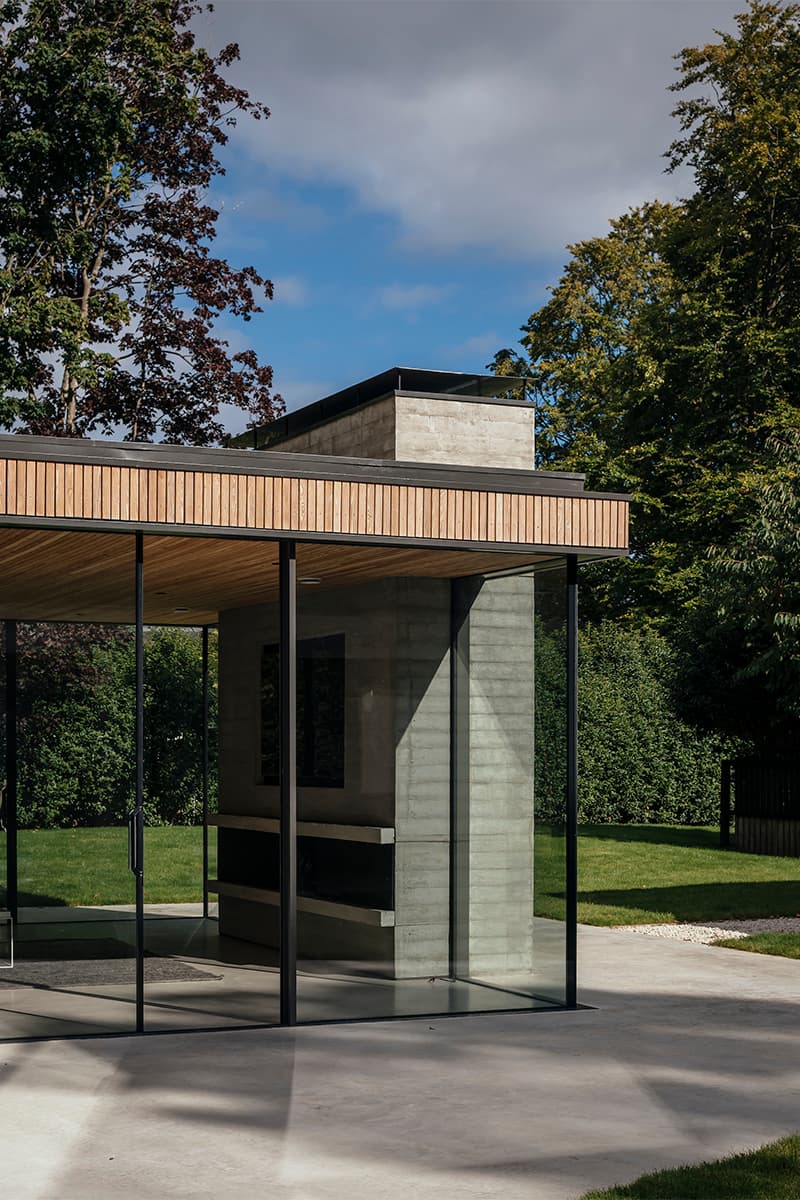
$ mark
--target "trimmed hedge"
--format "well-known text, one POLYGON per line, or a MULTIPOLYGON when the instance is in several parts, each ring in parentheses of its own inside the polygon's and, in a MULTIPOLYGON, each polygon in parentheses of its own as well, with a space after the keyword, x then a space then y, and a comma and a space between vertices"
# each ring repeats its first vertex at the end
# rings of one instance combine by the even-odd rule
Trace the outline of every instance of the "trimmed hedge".
MULTIPOLYGON (((673 655, 665 639, 654 631, 634 631, 609 623, 581 630, 579 648, 579 720, 580 820, 590 823, 659 823, 710 824, 718 819, 719 759, 736 755, 737 748, 728 740, 698 732, 676 716, 672 696, 673 655)), ((37 657, 34 645, 21 659, 21 698, 27 705, 20 732, 20 825, 39 828, 120 823, 132 804, 133 682, 133 645, 129 636, 121 634, 97 644, 56 645, 37 657)), ((197 633, 184 630, 152 630, 146 641, 146 809, 149 824, 197 822, 200 815, 200 648, 197 633)), ((538 817, 546 821, 563 821, 565 788, 565 646, 563 628, 536 626, 536 719, 535 740, 538 817)), ((211 723, 216 722, 216 688, 211 689, 211 723)), ((216 667, 216 638, 212 638, 212 673, 216 667)))
MULTIPOLYGON (((122 824, 134 803, 134 724, 135 668, 134 643, 129 629, 99 630, 95 627, 21 627, 23 642, 20 657, 20 724, 18 758, 18 819, 21 828, 55 828, 122 824)), ((145 812, 147 824, 193 824, 202 820, 202 675, 199 631, 180 629, 152 629, 145 632, 145 812)), ((216 740, 216 635, 210 638, 211 687, 209 700, 211 808, 215 808, 216 740)))
MULTIPOLYGON (((711 824, 718 820, 720 760, 737 753, 732 741, 699 732, 676 716, 672 690, 673 656, 667 641, 654 630, 634 631, 609 622, 581 630, 579 638, 579 820, 589 823, 656 823, 711 824)), ((563 634, 540 634, 537 655, 537 781, 540 818, 560 820, 563 814, 563 719, 563 634), (547 743, 556 744, 555 754, 547 743)))
POLYGON ((605 624, 585 631, 580 640, 579 673, 580 767, 581 771, 580 818, 588 822, 648 822, 708 825, 718 819, 720 775, 720 760, 735 752, 730 740, 699 732, 675 714, 672 692, 673 657, 667 641, 655 631, 636 632, 605 624))

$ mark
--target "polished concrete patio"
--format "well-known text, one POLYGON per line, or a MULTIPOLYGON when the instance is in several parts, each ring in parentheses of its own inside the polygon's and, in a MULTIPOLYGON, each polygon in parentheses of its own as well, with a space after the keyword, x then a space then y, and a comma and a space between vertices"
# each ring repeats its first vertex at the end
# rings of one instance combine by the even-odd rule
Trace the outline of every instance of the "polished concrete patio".
POLYGON ((292 1032, 277 1029, 19 1044, 0 1046, 4 1194, 17 1200, 234 1200, 266 1197, 283 1200, 570 1200, 586 1188, 627 1179, 657 1167, 711 1158, 797 1130, 800 1087, 800 962, 585 928, 581 932, 582 1000, 596 1008, 575 1013, 548 1012, 306 1028, 292 1032))

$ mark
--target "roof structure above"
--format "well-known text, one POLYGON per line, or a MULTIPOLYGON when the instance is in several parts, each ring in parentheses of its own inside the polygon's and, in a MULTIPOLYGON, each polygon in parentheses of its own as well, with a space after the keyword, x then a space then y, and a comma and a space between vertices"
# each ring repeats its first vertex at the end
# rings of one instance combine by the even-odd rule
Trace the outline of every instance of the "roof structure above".
POLYGON ((407 367, 394 367, 287 414, 264 426, 249 430, 229 440, 229 446, 257 449, 266 448, 394 393, 432 396, 457 399, 530 405, 530 401, 508 399, 508 394, 525 386, 523 377, 441 371, 407 367))

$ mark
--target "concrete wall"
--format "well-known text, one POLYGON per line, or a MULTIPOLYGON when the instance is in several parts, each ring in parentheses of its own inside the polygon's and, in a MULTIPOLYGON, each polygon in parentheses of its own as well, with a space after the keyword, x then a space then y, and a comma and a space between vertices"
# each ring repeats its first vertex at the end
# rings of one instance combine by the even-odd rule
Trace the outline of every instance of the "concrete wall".
POLYGON ((397 977, 445 975, 449 969, 450 728, 450 586, 448 581, 407 579, 395 581, 395 655, 396 659, 394 725, 396 863, 395 868, 395 966, 397 977))
POLYGON ((395 457, 398 461, 439 463, 453 465, 486 466, 532 470, 534 466, 534 409, 532 405, 521 406, 456 399, 396 395, 395 457))
POLYGON ((458 640, 457 716, 456 879, 457 890, 456 951, 460 974, 490 976, 531 970, 533 962, 534 665, 533 660, 533 579, 524 576, 463 583, 460 587, 461 621, 458 640))
MULTIPOLYGON (((343 788, 298 788, 299 820, 394 828, 394 928, 377 928, 333 917, 298 914, 300 955, 342 960, 399 978, 448 974, 450 944, 451 599, 449 580, 394 579, 346 589, 301 589, 298 598, 298 638, 344 633, 346 650, 345 783, 343 788)), ((465 616, 460 628, 456 734, 459 769, 456 823, 457 902, 456 933, 459 974, 490 977, 531 969, 533 950, 533 582, 528 576, 460 583, 465 616)), ((260 663, 262 646, 278 640, 278 616, 274 604, 220 615, 220 812, 278 816, 278 788, 260 783, 260 663)), ((220 897, 221 932, 277 946, 278 910, 220 897)))
POLYGON ((374 458, 391 461, 422 462, 456 465, 489 466, 531 470, 534 464, 534 409, 532 405, 516 405, 448 397, 407 395, 396 393, 276 444, 275 450, 374 458))
MULTIPOLYGON (((395 828, 395 928, 380 929, 314 914, 298 914, 300 954, 360 961, 398 977, 447 973, 448 958, 449 718, 449 582, 399 579, 322 592, 301 589, 298 599, 298 639, 344 632, 346 641, 345 783, 343 788, 298 788, 298 820, 379 826, 395 828)), ((279 788, 260 783, 260 647, 278 640, 278 614, 274 604, 220 614, 219 782, 220 813, 278 816, 279 788)), ((277 945, 277 909, 220 897, 221 932, 271 945, 277 945)))
POLYGON ((373 403, 280 442, 273 447, 282 451, 381 459, 391 461, 395 459, 395 414, 394 395, 389 395, 373 403))

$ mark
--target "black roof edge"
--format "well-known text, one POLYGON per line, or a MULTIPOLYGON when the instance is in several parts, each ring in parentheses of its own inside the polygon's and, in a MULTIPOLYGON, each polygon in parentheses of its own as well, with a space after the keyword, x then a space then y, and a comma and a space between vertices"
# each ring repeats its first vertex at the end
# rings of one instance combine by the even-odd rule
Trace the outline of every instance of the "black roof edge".
POLYGON ((316 427, 347 413, 396 393, 414 393, 436 397, 450 397, 476 401, 497 401, 503 392, 525 386, 525 378, 517 376, 499 376, 491 374, 452 372, 406 367, 393 367, 374 376, 347 387, 284 415, 265 425, 247 430, 228 439, 228 445, 245 446, 260 449, 316 427))
POLYGON ((366 482, 471 490, 578 496, 630 501, 629 494, 583 491, 585 475, 576 473, 392 461, 275 451, 255 452, 247 450, 154 443, 118 442, 0 433, 0 458, 96 465, 125 465, 133 467, 264 475, 294 478, 307 477, 362 482, 367 472, 370 478, 366 482))

